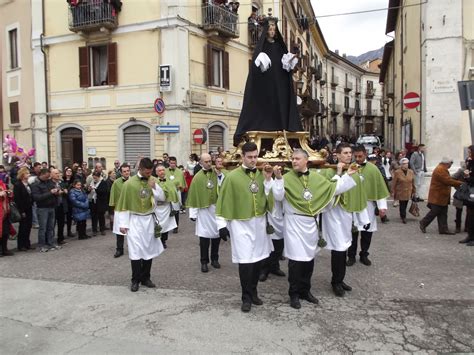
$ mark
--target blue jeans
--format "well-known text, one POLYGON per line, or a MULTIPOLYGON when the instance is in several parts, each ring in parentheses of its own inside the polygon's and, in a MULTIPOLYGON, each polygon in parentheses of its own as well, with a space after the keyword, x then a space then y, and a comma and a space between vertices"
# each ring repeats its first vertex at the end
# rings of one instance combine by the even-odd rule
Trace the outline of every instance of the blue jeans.
POLYGON ((39 225, 38 238, 38 247, 42 248, 46 246, 48 247, 52 247, 56 246, 54 239, 55 212, 55 208, 37 208, 37 213, 39 225))
POLYGON ((32 211, 32 224, 35 225, 39 225, 38 220, 37 213, 37 209, 36 202, 33 202, 32 211))

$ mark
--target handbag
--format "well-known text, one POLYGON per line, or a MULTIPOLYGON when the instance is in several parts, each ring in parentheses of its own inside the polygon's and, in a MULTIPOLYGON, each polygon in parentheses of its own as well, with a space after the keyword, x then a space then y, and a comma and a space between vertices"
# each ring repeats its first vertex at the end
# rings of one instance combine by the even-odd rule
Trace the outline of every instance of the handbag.
POLYGON ((418 203, 412 200, 412 202, 409 209, 409 213, 416 217, 419 217, 420 215, 420 213, 418 203))
POLYGON ((10 209, 10 213, 9 218, 11 223, 15 223, 20 222, 22 218, 18 208, 15 203, 16 202, 10 202, 9 205, 10 209))
POLYGON ((455 192, 453 196, 455 198, 465 203, 469 203, 474 204, 474 186, 470 186, 466 183, 463 183, 455 192))

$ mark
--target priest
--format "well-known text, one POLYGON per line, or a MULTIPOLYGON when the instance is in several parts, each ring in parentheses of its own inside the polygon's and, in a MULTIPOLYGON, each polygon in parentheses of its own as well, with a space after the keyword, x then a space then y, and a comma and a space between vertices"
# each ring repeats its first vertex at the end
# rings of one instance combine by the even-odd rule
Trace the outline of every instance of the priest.
MULTIPOLYGON (((129 165, 125 163, 120 166, 120 174, 121 176, 116 179, 112 185, 110 193, 109 204, 110 207, 114 208, 117 206, 121 193, 124 183, 129 179, 131 171, 129 165)), ((116 232, 116 251, 113 258, 118 258, 124 254, 124 235, 116 232)), ((116 216, 114 213, 114 225, 116 216)))
MULTIPOLYGON (((326 249, 331 250, 331 264, 332 278, 331 283, 334 294, 339 297, 343 297, 346 291, 351 291, 352 287, 345 283, 347 249, 350 247, 352 240, 352 226, 357 227, 367 225, 370 221, 367 212, 367 199, 360 175, 357 173, 350 175, 355 182, 356 186, 340 195, 334 204, 333 208, 326 209, 322 215, 322 230, 323 236, 327 243, 326 249)), ((338 162, 348 165, 352 163, 352 147, 347 143, 342 143, 337 146, 336 151, 338 162)), ((330 180, 342 172, 334 168, 321 169, 321 174, 330 180)))
POLYGON ((170 180, 175 185, 178 196, 179 199, 177 203, 172 203, 172 212, 175 218, 177 226, 173 231, 174 234, 178 233, 179 219, 179 212, 181 208, 182 201, 181 200, 181 192, 185 190, 186 186, 186 181, 183 173, 181 169, 177 168, 177 161, 176 157, 172 156, 169 159, 169 168, 166 169, 166 179, 170 180))
POLYGON ((199 237, 200 252, 201 272, 206 273, 209 271, 208 266, 210 260, 212 265, 216 269, 220 269, 219 256, 219 252, 220 238, 215 214, 218 190, 218 179, 216 171, 212 167, 212 160, 211 155, 205 153, 201 155, 200 162, 202 169, 194 176, 188 192, 188 196, 186 201, 190 219, 196 222, 195 234, 199 237), (209 260, 209 246, 211 246, 211 256, 209 260))
POLYGON ((284 215, 284 241, 285 245, 284 254, 289 260, 288 265, 290 306, 296 309, 301 308, 300 298, 317 305, 319 300, 311 292, 311 279, 314 267, 314 258, 324 243, 320 240, 318 224, 319 213, 328 208, 334 197, 354 187, 356 184, 350 175, 354 174, 357 170, 349 169, 346 174, 342 174, 343 163, 338 164, 337 173, 331 182, 319 174, 309 170, 307 166, 308 160, 308 153, 301 149, 294 149, 292 156, 292 170, 282 176, 280 167, 275 167, 275 179, 272 190, 276 201, 283 201, 284 215))
POLYGON ((292 71, 298 61, 296 55, 289 53, 277 25, 277 19, 269 17, 265 20, 262 33, 255 48, 246 84, 242 109, 234 137, 234 145, 239 146, 243 135, 249 131, 299 131, 303 130, 296 103, 296 97, 293 86, 292 71))
POLYGON ((242 312, 249 312, 252 305, 262 305, 263 301, 258 297, 257 288, 262 260, 268 257, 272 249, 272 243, 266 232, 266 225, 267 197, 270 192, 272 181, 272 170, 262 173, 256 169, 258 154, 258 149, 255 143, 249 142, 242 145, 242 165, 231 172, 226 176, 218 197, 216 208, 217 221, 220 237, 231 236, 232 262, 239 264, 239 274, 242 292, 242 312))
POLYGON ((156 201, 165 201, 165 192, 156 184, 154 179, 150 178, 153 167, 152 161, 148 158, 142 158, 139 163, 137 174, 124 183, 119 200, 115 208, 114 233, 127 236, 128 251, 132 269, 131 291, 134 292, 138 291, 140 283, 144 286, 151 288, 155 287, 150 274, 152 263, 152 259, 160 255, 164 249, 160 239, 155 237, 155 228, 157 228, 157 217, 155 213, 156 201))
POLYGON ((179 203, 179 199, 175 184, 166 178, 166 168, 161 163, 155 167, 155 173, 157 177, 157 184, 161 187, 165 194, 165 201, 157 201, 155 212, 160 223, 161 231, 161 241, 165 250, 167 247, 167 243, 169 231, 173 230, 177 227, 175 217, 174 219, 173 204, 179 203))
POLYGON ((382 218, 386 215, 387 207, 387 198, 389 194, 385 181, 379 169, 374 164, 367 162, 367 153, 364 146, 357 146, 353 149, 355 161, 360 167, 360 173, 367 198, 367 211, 370 223, 364 226, 359 224, 356 231, 352 234, 352 243, 348 250, 347 266, 354 266, 357 249, 359 231, 361 236, 361 250, 359 254, 361 263, 367 266, 372 264, 368 257, 373 232, 377 231, 377 224, 376 207, 378 211, 378 215, 382 218))

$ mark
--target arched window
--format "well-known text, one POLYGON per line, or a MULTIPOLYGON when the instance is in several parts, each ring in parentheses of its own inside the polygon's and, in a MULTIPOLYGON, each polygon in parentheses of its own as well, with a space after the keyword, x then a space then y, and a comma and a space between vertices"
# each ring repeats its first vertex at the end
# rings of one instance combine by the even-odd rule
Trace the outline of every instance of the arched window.
POLYGON ((224 125, 218 124, 214 124, 208 127, 208 143, 209 151, 217 151, 217 148, 220 147, 226 148, 225 139, 224 141, 225 135, 225 127, 222 126, 224 125))
POLYGON ((139 156, 147 157, 151 157, 150 130, 147 126, 136 124, 126 127, 123 131, 124 157, 124 162, 135 164, 139 156))

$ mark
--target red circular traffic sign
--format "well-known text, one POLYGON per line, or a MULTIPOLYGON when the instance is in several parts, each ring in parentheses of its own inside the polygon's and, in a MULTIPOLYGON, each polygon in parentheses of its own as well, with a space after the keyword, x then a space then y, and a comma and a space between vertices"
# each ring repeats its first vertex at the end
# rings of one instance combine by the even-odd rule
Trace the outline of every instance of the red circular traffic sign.
POLYGON ((404 96, 403 100, 404 106, 408 109, 412 109, 418 107, 420 104, 420 97, 417 93, 413 92, 409 92, 404 96))
POLYGON ((195 144, 205 144, 207 140, 207 133, 205 129, 196 129, 193 133, 193 140, 195 144))
POLYGON ((165 104, 162 98, 157 98, 154 103, 154 107, 155 111, 159 114, 161 114, 165 112, 165 104))

